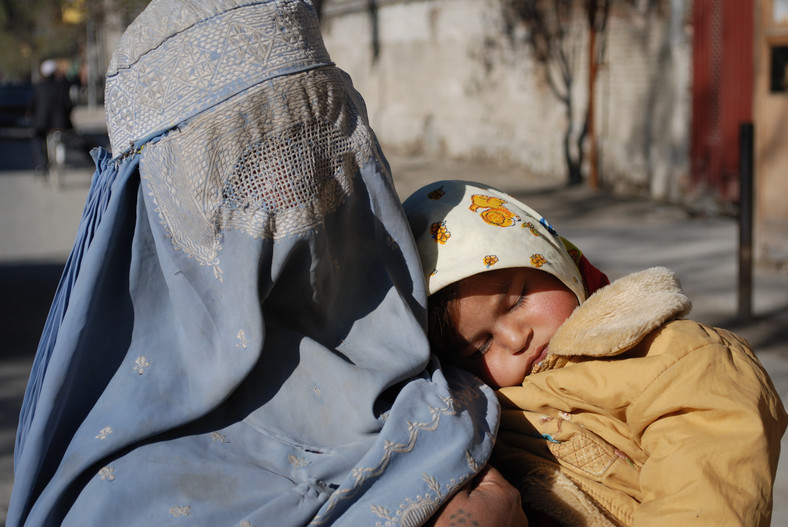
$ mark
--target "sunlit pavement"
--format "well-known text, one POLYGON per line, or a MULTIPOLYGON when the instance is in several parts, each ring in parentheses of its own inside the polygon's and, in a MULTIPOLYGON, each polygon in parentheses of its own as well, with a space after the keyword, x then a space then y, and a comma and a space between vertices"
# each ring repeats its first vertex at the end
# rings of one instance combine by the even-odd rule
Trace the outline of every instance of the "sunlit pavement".
MULTIPOLYGON (((692 214, 679 207, 642 200, 623 199, 583 187, 567 188, 558 181, 538 180, 517 170, 396 155, 389 155, 397 191, 403 199, 425 183, 440 179, 482 180, 511 193, 547 217, 559 233, 573 241, 588 257, 612 278, 659 264, 675 269, 694 304, 692 319, 733 329, 749 340, 769 372, 784 401, 788 401, 788 275, 768 268, 755 268, 752 317, 745 321, 738 316, 737 275, 738 227, 735 218, 692 214)), ((0 319, 4 348, 0 355, 0 523, 4 523, 12 482, 13 441, 24 388, 39 336, 61 270, 73 241, 92 173, 89 165, 68 166, 57 188, 26 170, 4 170, 0 166, 0 319)), ((788 459, 778 467, 773 525, 788 525, 788 459)), ((76 109, 75 125, 94 134, 104 124, 101 110, 76 109)), ((788 444, 784 439, 783 448, 788 453, 788 444)))

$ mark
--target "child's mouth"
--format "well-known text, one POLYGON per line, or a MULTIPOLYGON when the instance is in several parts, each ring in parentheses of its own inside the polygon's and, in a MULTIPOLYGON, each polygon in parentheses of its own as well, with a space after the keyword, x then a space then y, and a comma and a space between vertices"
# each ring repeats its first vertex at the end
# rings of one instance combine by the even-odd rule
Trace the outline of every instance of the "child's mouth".
POLYGON ((528 365, 526 375, 528 375, 532 372, 534 368, 546 358, 548 351, 549 345, 545 345, 539 350, 538 350, 531 362, 528 365))

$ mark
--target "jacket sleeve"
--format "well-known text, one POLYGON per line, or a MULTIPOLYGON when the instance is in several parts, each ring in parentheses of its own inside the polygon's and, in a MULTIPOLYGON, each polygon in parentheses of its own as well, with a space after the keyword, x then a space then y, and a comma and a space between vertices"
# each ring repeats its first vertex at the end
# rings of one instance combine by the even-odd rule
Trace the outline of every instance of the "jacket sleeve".
POLYGON ((636 509, 634 521, 635 526, 668 525, 728 525, 767 526, 770 522, 772 506, 772 486, 779 456, 780 440, 786 426, 785 410, 768 376, 745 342, 730 333, 684 320, 671 330, 655 337, 651 347, 687 346, 687 353, 675 354, 676 360, 665 368, 632 404, 628 410, 630 424, 648 458, 641 471, 642 504, 636 509))

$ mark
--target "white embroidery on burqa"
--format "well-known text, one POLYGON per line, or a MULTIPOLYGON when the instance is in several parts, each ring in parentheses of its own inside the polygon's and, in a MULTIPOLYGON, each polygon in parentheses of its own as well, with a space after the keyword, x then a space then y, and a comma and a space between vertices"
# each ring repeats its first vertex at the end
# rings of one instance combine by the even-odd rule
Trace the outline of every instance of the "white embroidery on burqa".
POLYGON ((163 131, 263 80, 312 65, 330 63, 330 58, 322 43, 316 17, 307 12, 309 8, 301 1, 279 0, 276 9, 258 9, 248 0, 210 0, 183 2, 175 0, 152 5, 127 28, 112 58, 108 70, 105 98, 112 150, 116 155, 122 153, 131 143, 158 131, 163 131))
POLYGON ((116 477, 114 468, 109 466, 104 466, 106 467, 101 468, 99 472, 100 479, 106 481, 114 481, 116 477))
MULTIPOLYGON (((413 450, 420 433, 435 431, 438 427, 442 415, 455 415, 458 404, 464 408, 468 402, 482 397, 477 388, 473 387, 455 393, 453 397, 440 397, 444 404, 441 408, 430 407, 431 418, 429 422, 406 422, 409 433, 408 442, 402 443, 384 440, 383 456, 376 467, 355 467, 350 474, 356 479, 352 487, 338 490, 332 494, 327 503, 326 512, 322 515, 314 518, 309 525, 321 525, 327 521, 332 510, 339 501, 353 498, 367 479, 380 476, 385 470, 395 454, 405 454, 413 450)), ((445 486, 446 492, 442 492, 440 483, 430 474, 422 474, 431 492, 411 498, 406 498, 394 515, 385 507, 378 505, 371 505, 372 512, 385 520, 385 524, 378 522, 376 526, 399 525, 405 527, 416 527, 420 525, 436 511, 444 496, 450 493, 465 481, 467 477, 449 481, 445 486)), ((466 451, 466 458, 473 475, 477 470, 480 464, 466 451)))
POLYGON ((145 371, 151 364, 145 356, 139 356, 135 361, 134 371, 139 375, 142 375, 145 371))
POLYGON ((247 339, 246 340, 246 335, 243 329, 240 329, 236 337, 237 341, 238 341, 235 346, 243 349, 247 349, 249 343, 247 339))
POLYGON ((374 523, 376 527, 385 527, 397 525, 404 527, 417 527, 424 524, 438 508, 443 499, 457 487, 458 483, 453 480, 447 484, 444 493, 439 482, 433 477, 427 474, 421 474, 432 494, 418 495, 414 499, 408 498, 399 507, 399 509, 393 516, 387 508, 377 505, 371 505, 372 513, 386 521, 374 523))
POLYGON ((216 442, 222 444, 230 443, 230 442, 226 437, 225 435, 218 432, 211 432, 209 435, 210 439, 214 442, 216 442))
POLYGON ((176 506, 169 508, 169 512, 173 517, 177 518, 191 515, 191 507, 187 505, 188 506, 176 506))
POLYGON ((471 452, 466 450, 465 454, 466 458, 466 462, 473 472, 478 472, 481 468, 478 463, 472 455, 471 452))
POLYGON ((304 467, 310 464, 310 462, 303 458, 298 457, 292 454, 288 454, 288 462, 295 467, 304 467))
POLYGON ((111 427, 107 426, 107 427, 102 428, 99 433, 95 436, 96 439, 103 440, 107 438, 113 431, 111 427))

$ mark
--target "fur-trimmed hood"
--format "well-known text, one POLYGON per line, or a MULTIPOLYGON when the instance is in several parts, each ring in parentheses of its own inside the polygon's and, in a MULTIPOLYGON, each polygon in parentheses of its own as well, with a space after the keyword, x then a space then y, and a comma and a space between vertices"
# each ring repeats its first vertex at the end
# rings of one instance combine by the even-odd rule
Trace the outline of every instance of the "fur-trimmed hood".
POLYGON ((682 289, 679 281, 674 272, 664 267, 655 267, 622 278, 599 290, 577 308, 551 339, 549 353, 555 356, 590 356, 594 357, 613 356, 632 348, 648 333, 672 319, 685 317, 691 311, 691 302, 682 289))

